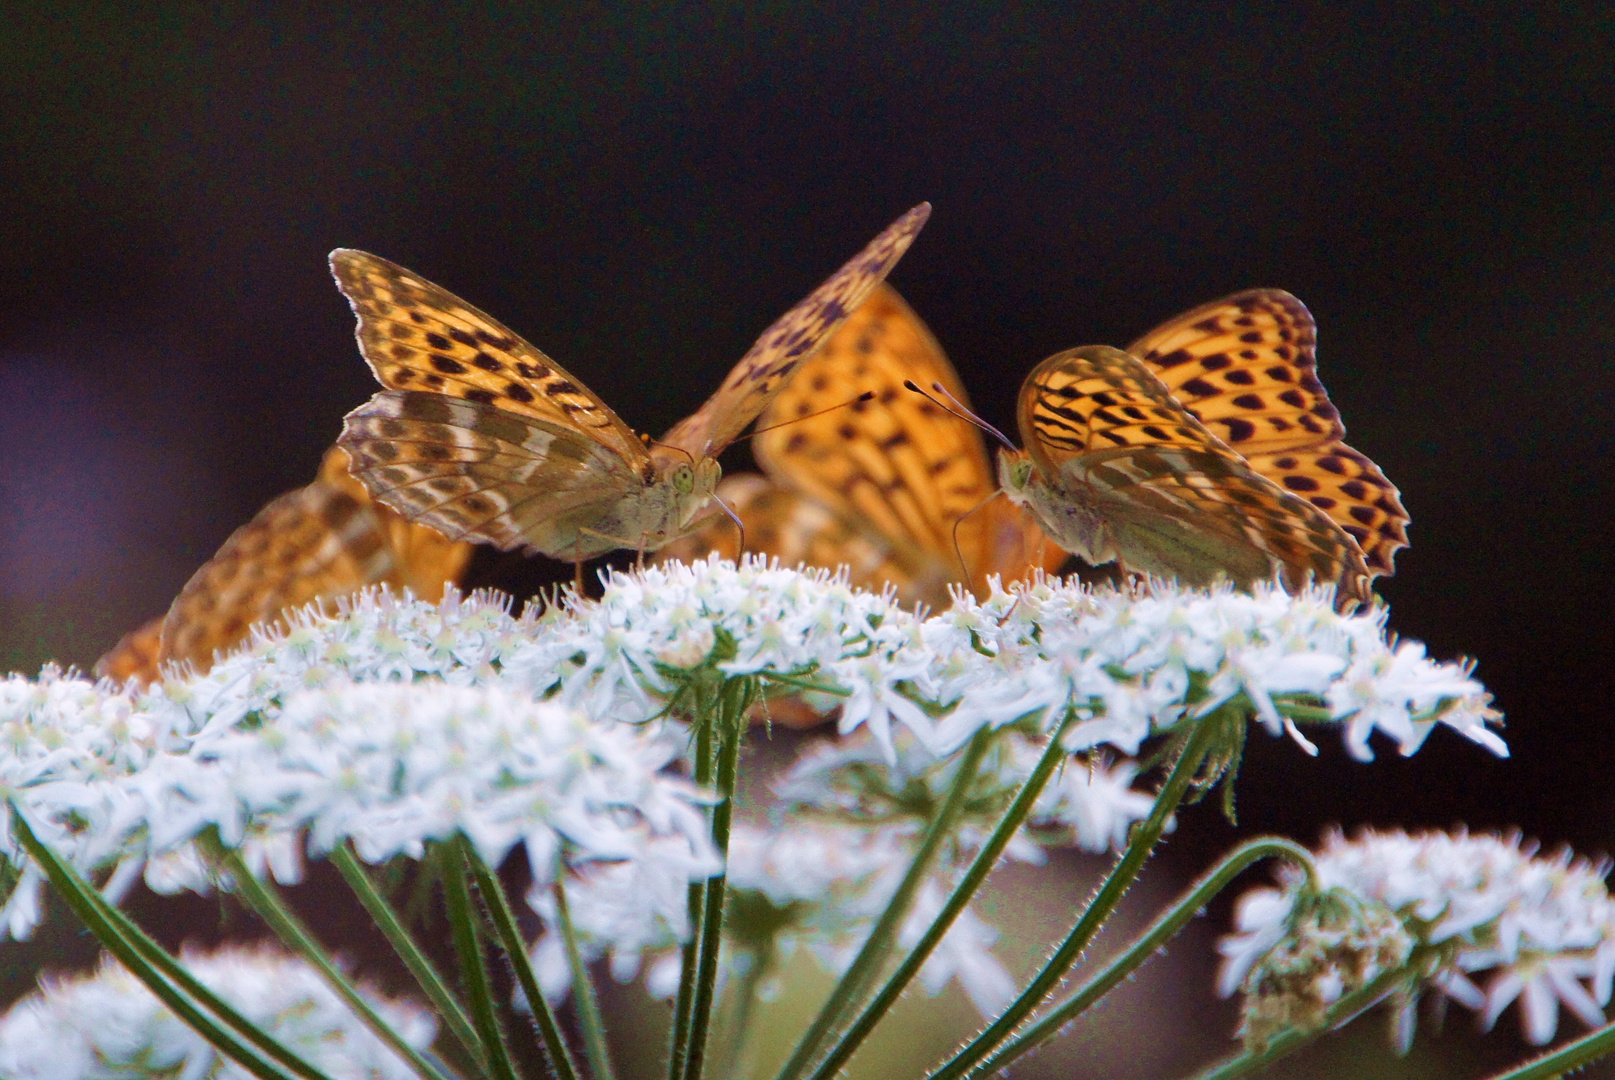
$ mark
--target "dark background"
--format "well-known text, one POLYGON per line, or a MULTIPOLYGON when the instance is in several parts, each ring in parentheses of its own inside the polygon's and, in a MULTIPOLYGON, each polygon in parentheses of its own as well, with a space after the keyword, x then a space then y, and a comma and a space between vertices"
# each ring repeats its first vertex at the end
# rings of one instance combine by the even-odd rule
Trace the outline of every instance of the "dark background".
MULTIPOLYGON (((931 200, 933 219, 891 279, 937 332, 985 416, 1007 427, 1021 377, 1041 357, 1078 343, 1123 343, 1179 310, 1254 284, 1289 288, 1321 324, 1321 372, 1359 447, 1401 487, 1414 541, 1382 587, 1396 629, 1444 657, 1471 655, 1508 716, 1509 761, 1439 731, 1414 759, 1354 764, 1326 737, 1322 761, 1258 734, 1240 782, 1241 827, 1315 839, 1322 825, 1508 827, 1594 855, 1611 849, 1615 739, 1610 730, 1609 417, 1615 337, 1615 22, 1610 7, 1242 4, 1238 10, 1125 2, 1100 5, 784 5, 474 10, 431 3, 360 14, 325 5, 225 8, 10 5, 0 53, 0 668, 33 672, 48 658, 87 666, 125 630, 162 611, 192 571, 270 497, 310 480, 343 415, 377 389, 352 342, 353 321, 324 264, 329 248, 354 245, 403 263, 490 311, 571 368, 638 429, 657 433, 697 406, 761 329, 912 203, 931 200)), ((1188 872, 1235 836, 1208 807, 1187 814, 1170 857, 1188 872)), ((528 593, 567 568, 483 553, 471 579, 528 593)))

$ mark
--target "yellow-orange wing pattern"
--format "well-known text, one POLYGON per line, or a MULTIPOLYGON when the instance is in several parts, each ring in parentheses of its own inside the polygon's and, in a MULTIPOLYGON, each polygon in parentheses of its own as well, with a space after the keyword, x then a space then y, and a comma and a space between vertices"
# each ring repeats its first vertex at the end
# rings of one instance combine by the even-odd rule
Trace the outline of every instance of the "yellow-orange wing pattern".
POLYGON ((162 662, 189 661, 204 671, 217 653, 242 642, 253 624, 275 620, 284 611, 316 600, 347 595, 367 585, 384 583, 409 588, 422 599, 440 600, 446 585, 456 580, 470 557, 470 545, 449 541, 431 529, 407 523, 390 510, 373 502, 362 486, 349 475, 347 455, 337 447, 328 452, 315 482, 275 499, 227 539, 216 554, 189 579, 165 616, 128 636, 96 665, 96 674, 153 681, 162 662))
MULTIPOLYGON (((850 565, 855 583, 877 588, 891 582, 905 600, 945 605, 948 584, 965 583, 981 594, 989 573, 1016 580, 1037 567, 1057 568, 1066 558, 1018 508, 990 498, 996 486, 979 432, 903 386, 906 379, 926 388, 938 382, 962 402, 967 396, 955 372, 926 326, 892 288, 883 283, 773 401, 760 419, 753 450, 770 483, 734 478, 719 490, 745 523, 748 549, 778 556, 787 564, 850 565)), ((738 546, 738 531, 725 519, 713 518, 696 543, 676 552, 689 555, 706 547, 732 554, 738 546)))
POLYGON ((1316 324, 1301 300, 1280 289, 1256 289, 1238 293, 1178 315, 1133 343, 1127 351, 1141 358, 1186 409, 1248 461, 1253 469, 1318 507, 1358 543, 1371 575, 1392 574, 1395 552, 1408 544, 1406 527, 1410 520, 1396 489, 1372 461, 1344 443, 1345 429, 1316 372, 1316 324))
POLYGON ((1189 412, 1137 356, 1107 346, 1088 346, 1056 354, 1034 369, 1023 384, 1018 417, 1026 452, 1004 455, 999 473, 1009 497, 1029 508, 1054 540, 1095 565, 1118 558, 1128 569, 1175 577, 1189 585, 1207 585, 1223 575, 1245 588, 1279 570, 1293 588, 1309 578, 1336 585, 1343 606, 1367 602, 1368 572, 1356 543, 1325 513, 1264 477, 1189 412))
POLYGON ((357 315, 359 348, 386 390, 348 416, 341 444, 355 457, 354 471, 379 501, 450 536, 532 551, 576 562, 620 547, 652 552, 688 530, 709 499, 720 475, 715 456, 740 433, 906 251, 930 212, 923 203, 898 219, 822 285, 768 328, 706 403, 650 451, 601 399, 534 346, 465 301, 403 268, 367 253, 341 249, 331 255, 333 274, 357 315))

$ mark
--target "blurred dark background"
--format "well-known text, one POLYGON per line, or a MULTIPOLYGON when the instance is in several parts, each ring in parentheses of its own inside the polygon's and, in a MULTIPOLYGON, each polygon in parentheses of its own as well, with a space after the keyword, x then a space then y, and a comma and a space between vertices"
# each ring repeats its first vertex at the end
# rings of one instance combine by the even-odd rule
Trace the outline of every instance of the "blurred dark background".
MULTIPOLYGON (((1321 323, 1321 372, 1357 446, 1382 464, 1413 515, 1412 543, 1382 586, 1395 628, 1445 658, 1468 654, 1508 715, 1508 761, 1439 730, 1416 757, 1355 764, 1328 738, 1321 761, 1258 735, 1240 782, 1240 831, 1278 831, 1312 841, 1324 825, 1507 827, 1591 854, 1611 850, 1615 748, 1607 702, 1612 657, 1609 438, 1615 315, 1615 17, 1607 5, 1171 5, 1125 2, 1102 5, 392 5, 384 14, 321 4, 257 6, 8 5, 0 50, 0 668, 34 673, 47 658, 87 666, 124 631, 161 612, 194 569, 267 500, 311 479, 344 414, 378 389, 352 343, 353 319, 324 265, 329 248, 355 245, 403 263, 487 309, 571 368, 638 429, 658 433, 699 404, 759 331, 906 207, 930 199, 933 220, 891 279, 937 332, 986 417, 1008 428, 1020 379, 1039 358, 1082 342, 1125 342, 1179 310, 1254 284, 1291 289, 1321 323)), ((1236 835, 1209 806, 1188 814, 1167 858, 1187 873, 1236 835)), ((569 569, 483 552, 471 581, 528 594, 569 569)))

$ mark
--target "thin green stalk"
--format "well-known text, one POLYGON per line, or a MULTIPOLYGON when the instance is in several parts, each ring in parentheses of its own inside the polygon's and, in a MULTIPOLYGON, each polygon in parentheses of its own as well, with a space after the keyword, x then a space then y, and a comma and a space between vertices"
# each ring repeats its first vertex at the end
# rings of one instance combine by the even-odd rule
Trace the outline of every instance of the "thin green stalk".
POLYGON ((498 1080, 516 1080, 516 1073, 498 1019, 466 877, 467 866, 455 845, 440 845, 438 863, 448 917, 470 1003, 471 1014, 494 1077, 498 1080))
POLYGON ((1243 871, 1262 858, 1287 858, 1303 868, 1309 879, 1315 881, 1311 855, 1305 848, 1286 839, 1271 837, 1254 839, 1238 847, 1204 875, 1122 953, 1088 979, 1070 998, 1058 1006, 973 1070, 969 1080, 981 1080, 1005 1068, 1058 1033, 1060 1029, 1142 965, 1243 871))
MULTIPOLYGON (((1319 1026, 1302 1031, 1290 1031, 1273 1038, 1261 1050, 1251 1050, 1232 1056, 1195 1075, 1194 1080, 1234 1080, 1265 1068, 1276 1061, 1311 1044, 1360 1012, 1370 1007, 1410 976, 1406 968, 1400 968, 1384 973, 1362 988, 1344 997, 1329 1010, 1319 1026)), ((1557 1074, 1532 1074, 1533 1078, 1557 1074)))
POLYGON ((487 1063, 481 1053, 480 1042, 463 1006, 455 997, 451 988, 410 935, 402 920, 371 880, 348 844, 334 847, 328 857, 354 893, 434 1006, 455 1039, 483 1070, 487 1071, 487 1063))
POLYGON ((1134 828, 1129 845, 1068 936, 1022 994, 998 1019, 926 1080, 954 1080, 970 1070, 1016 1030, 1060 982, 1122 898, 1164 832, 1171 815, 1183 799, 1220 730, 1218 711, 1198 721, 1164 784, 1147 819, 1134 828))
MULTIPOLYGON (((726 875, 722 872, 707 880, 702 924, 699 936, 701 951, 686 1047, 685 1080, 701 1080, 703 1071, 722 943, 722 924, 726 895, 726 875)), ((721 858, 727 861, 740 749, 745 726, 744 713, 751 697, 747 679, 736 678, 726 681, 720 694, 718 722, 720 745, 716 787, 719 801, 712 810, 712 840, 721 858)))
POLYGON ((483 861, 463 834, 458 839, 461 857, 471 869, 488 915, 520 988, 527 999, 547 1052, 552 1075, 558 1080, 577 1080, 577 1069, 563 1038, 555 1014, 542 993, 528 958, 525 945, 512 908, 496 873, 483 861))
POLYGON ((841 687, 831 684, 818 683, 806 679, 769 672, 760 672, 760 677, 767 681, 789 686, 806 691, 820 692, 839 697, 851 697, 851 692, 841 687))
POLYGON ((937 807, 907 871, 847 972, 842 976, 775 1080, 798 1080, 817 1055, 823 1043, 843 1017, 856 1004, 885 961, 918 892, 930 872, 937 850, 949 838, 994 733, 983 729, 972 740, 961 757, 955 777, 942 803, 937 807))
POLYGON ((771 939, 768 945, 753 951, 751 965, 740 979, 735 989, 734 1012, 725 1025, 730 1033, 724 1058, 720 1063, 720 1075, 735 1076, 748 1047, 751 1031, 750 1021, 758 989, 765 975, 774 962, 774 947, 771 939))
POLYGON ((594 1080, 615 1080, 602 1018, 587 967, 583 960, 567 903, 563 876, 558 870, 552 889, 556 905, 557 917, 572 977, 574 999, 578 1019, 584 1035, 586 1053, 594 1080))
POLYGON ((1490 1080, 1546 1080, 1568 1074, 1615 1051, 1615 1024, 1607 1024, 1583 1036, 1504 1073, 1497 1074, 1490 1080))
POLYGON ((237 852, 225 848, 215 840, 211 842, 199 838, 199 844, 233 879, 237 893, 270 927, 287 947, 313 965, 326 982, 373 1033, 407 1062, 418 1075, 443 1080, 441 1071, 400 1037, 331 960, 326 950, 273 888, 255 877, 237 852))
MULTIPOLYGON (((699 881, 690 883, 687 890, 687 915, 691 929, 691 939, 682 946, 681 976, 672 1025, 668 1072, 668 1080, 681 1080, 685 1069, 687 1048, 699 963, 701 943, 700 934, 707 882, 699 881)), ((696 784, 705 787, 712 782, 712 767, 713 725, 706 721, 699 699, 693 780, 696 784)))
POLYGON ((1068 708, 1039 760, 999 822, 994 831, 919 942, 817 1068, 810 1080, 830 1080, 858 1049, 911 982, 996 865, 1006 847, 1024 823, 1058 765, 1068 754, 1060 742, 1075 714, 1068 708))
POLYGON ((181 984, 208 1009, 269 1057, 307 1080, 328 1080, 324 1074, 307 1064, 194 980, 182 966, 109 903, 96 890, 36 837, 14 802, 10 807, 14 835, 30 856, 44 869, 48 880, 93 935, 171 1011, 221 1053, 262 1080, 289 1080, 288 1075, 223 1029, 168 981, 170 977, 181 984))

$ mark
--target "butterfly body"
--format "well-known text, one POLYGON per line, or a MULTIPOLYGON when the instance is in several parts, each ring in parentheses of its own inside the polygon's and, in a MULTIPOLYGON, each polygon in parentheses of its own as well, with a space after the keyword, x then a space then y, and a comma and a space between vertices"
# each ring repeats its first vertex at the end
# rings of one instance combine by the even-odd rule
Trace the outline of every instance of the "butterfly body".
POLYGON ((828 280, 768 328, 704 405, 649 448, 601 399, 547 356, 491 317, 402 267, 364 252, 340 249, 331 256, 333 274, 358 317, 359 348, 385 390, 348 416, 340 443, 354 457, 354 473, 382 503, 449 536, 527 550, 575 563, 621 547, 653 552, 693 528, 720 480, 716 456, 746 428, 901 257, 930 213, 923 203, 898 219, 828 280))

